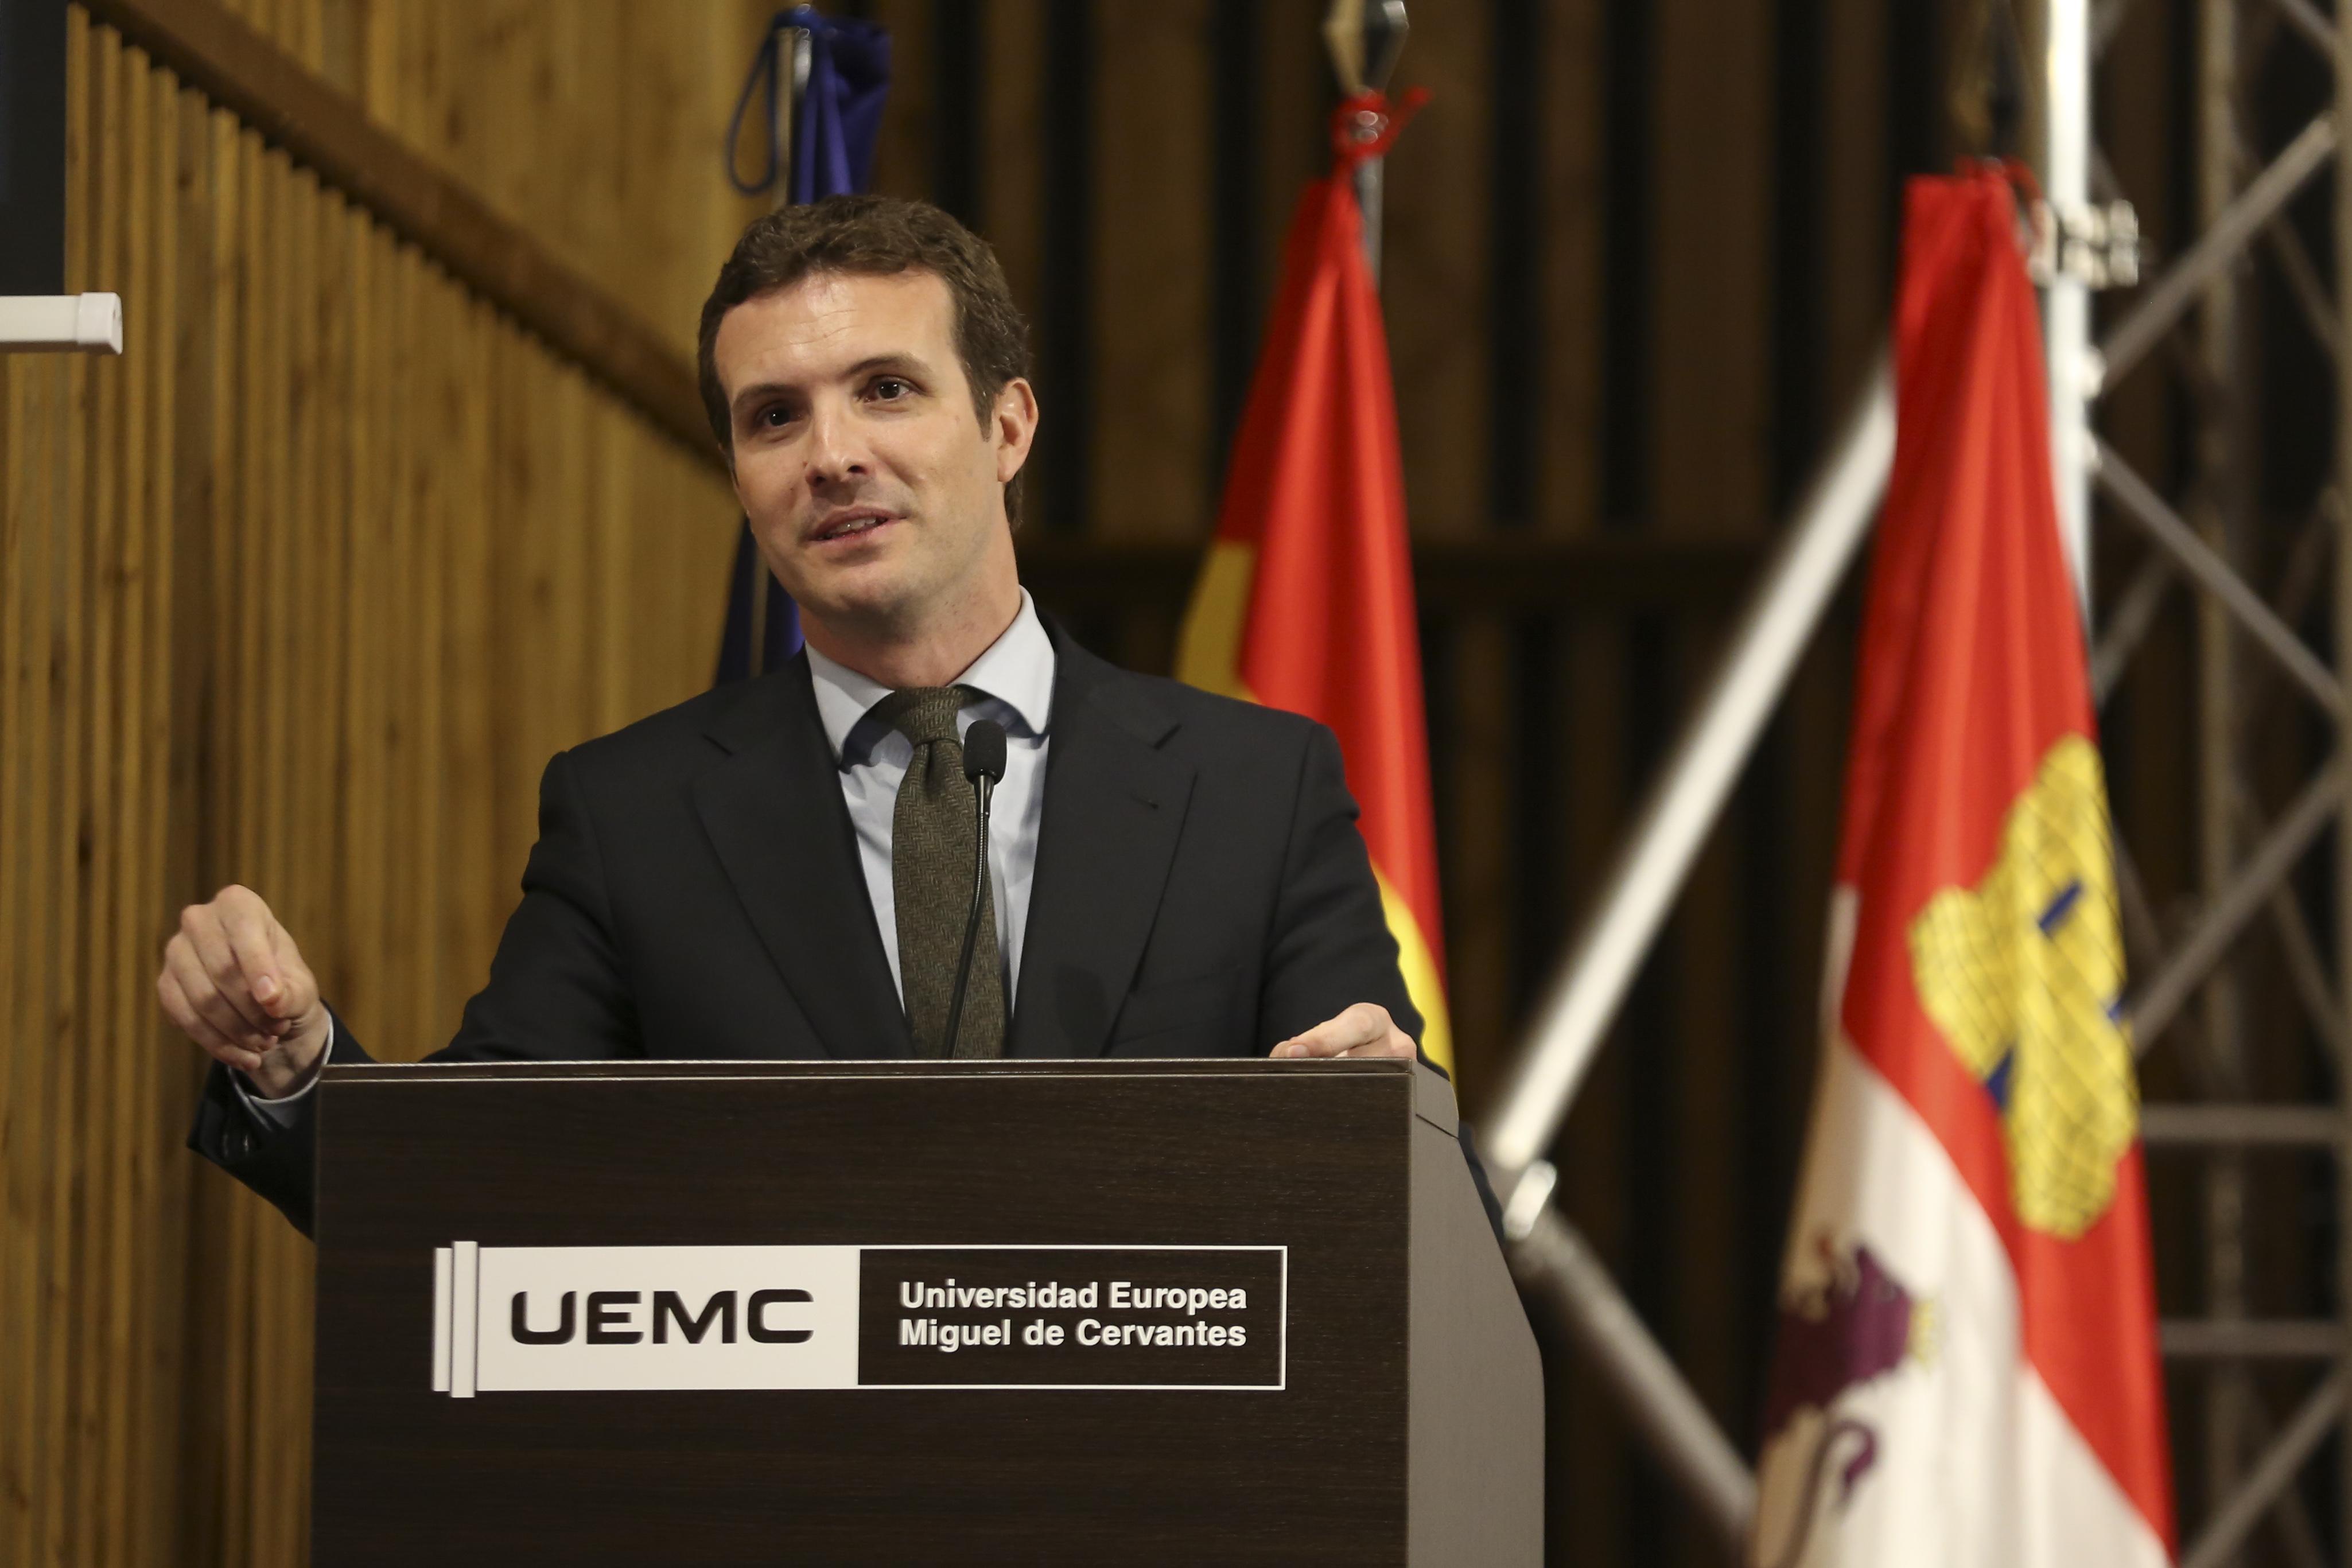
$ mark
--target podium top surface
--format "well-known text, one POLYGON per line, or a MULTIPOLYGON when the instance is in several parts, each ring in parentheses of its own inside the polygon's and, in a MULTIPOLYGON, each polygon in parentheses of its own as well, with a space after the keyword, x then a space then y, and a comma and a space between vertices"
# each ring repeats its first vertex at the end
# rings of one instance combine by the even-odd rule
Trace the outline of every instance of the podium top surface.
POLYGON ((323 1075, 329 1082, 412 1082, 531 1076, 662 1078, 921 1077, 950 1076, 1132 1076, 1255 1073, 1406 1073, 1420 1064, 1395 1058, 1274 1059, 1237 1058, 1156 1058, 1145 1061, 1104 1059, 912 1060, 902 1058, 859 1060, 632 1059, 599 1061, 368 1062, 328 1065, 323 1075))
POLYGON ((1451 1134, 1457 1129, 1458 1113, 1451 1082, 1423 1062, 1401 1059, 1165 1058, 1141 1061, 1089 1059, 914 1060, 656 1059, 619 1061, 494 1061, 331 1064, 324 1069, 321 1084, 339 1088, 608 1080, 635 1085, 678 1082, 896 1079, 1089 1079, 1127 1082, 1153 1077, 1412 1078, 1415 1113, 1451 1134))

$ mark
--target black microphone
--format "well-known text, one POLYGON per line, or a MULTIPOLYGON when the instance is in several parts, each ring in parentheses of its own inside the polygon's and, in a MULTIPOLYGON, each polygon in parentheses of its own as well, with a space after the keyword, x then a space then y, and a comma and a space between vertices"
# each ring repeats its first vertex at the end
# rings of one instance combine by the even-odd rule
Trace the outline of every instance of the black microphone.
POLYGON ((953 1057, 981 919, 992 915, 986 894, 990 811, 993 786, 1003 779, 1006 764, 1006 736, 1002 726, 992 720, 977 719, 965 731, 962 743, 964 773, 975 789, 977 818, 976 852, 972 882, 972 896, 944 1030, 943 1057, 953 1057))

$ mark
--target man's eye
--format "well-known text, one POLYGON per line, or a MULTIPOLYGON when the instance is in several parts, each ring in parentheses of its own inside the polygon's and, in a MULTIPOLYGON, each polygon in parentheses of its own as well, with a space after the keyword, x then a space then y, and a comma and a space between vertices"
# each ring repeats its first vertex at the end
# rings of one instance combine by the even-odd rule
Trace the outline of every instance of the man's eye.
POLYGON ((789 410, 780 405, 771 405, 759 411, 754 417, 754 424, 763 429, 780 428, 790 422, 791 416, 789 410))
POLYGON ((894 401, 912 392, 911 384, 902 379, 894 377, 883 377, 873 384, 873 394, 883 401, 894 401))

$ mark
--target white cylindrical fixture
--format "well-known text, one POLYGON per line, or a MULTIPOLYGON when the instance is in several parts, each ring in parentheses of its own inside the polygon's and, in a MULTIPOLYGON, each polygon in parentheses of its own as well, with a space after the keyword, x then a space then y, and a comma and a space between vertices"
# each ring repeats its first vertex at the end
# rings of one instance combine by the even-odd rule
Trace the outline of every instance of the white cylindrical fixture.
POLYGON ((2090 404, 2096 392, 2097 371, 2090 336, 2090 288, 2069 252, 2081 240, 2069 238, 2088 209, 2091 150, 2091 51, 2088 0, 2049 0, 2046 16, 2044 193, 2056 230, 2051 278, 2044 296, 2043 324, 2049 393, 2053 468, 2061 535, 2084 619, 2088 624, 2090 587, 2089 528, 2091 481, 2095 458, 2089 429, 2090 404))
POLYGON ((0 296, 0 351, 67 350, 120 354, 123 351, 122 302, 113 292, 55 296, 0 296))

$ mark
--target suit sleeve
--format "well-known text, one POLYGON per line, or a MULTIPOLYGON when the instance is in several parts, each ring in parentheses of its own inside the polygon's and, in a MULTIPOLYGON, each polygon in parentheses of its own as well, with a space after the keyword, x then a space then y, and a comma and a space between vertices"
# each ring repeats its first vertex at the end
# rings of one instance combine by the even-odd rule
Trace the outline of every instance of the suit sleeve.
MULTIPOLYGON (((300 1232, 311 1235, 315 1183, 316 1093, 304 1095, 283 1121, 255 1112, 240 1092, 228 1069, 215 1061, 208 1071, 186 1146, 220 1167, 278 1207, 300 1232)), ((330 1007, 332 1034, 328 1061, 338 1064, 373 1061, 341 1018, 330 1007)))
POLYGON ((1363 1000, 1381 1005, 1405 1033, 1418 1040, 1423 1023, 1409 998, 1364 842, 1357 826, 1358 810, 1347 789, 1338 740, 1327 727, 1315 725, 1302 751, 1289 835, 1268 945, 1256 1045, 1259 1053, 1363 1000))
POLYGON ((603 1060, 643 1055, 641 1030, 616 941, 610 895, 590 810, 569 752, 552 758, 541 779, 539 836, 525 868, 522 900, 506 924, 485 988, 468 1002, 456 1038, 434 1060, 458 1061, 603 1060))
MULTIPOLYGON (((456 1039, 432 1061, 594 1060, 642 1054, 641 1038, 614 937, 608 894, 588 809, 568 753, 549 763, 541 780, 539 836, 526 865, 521 901, 506 924, 486 987, 468 1002, 456 1039)), ((188 1145, 277 1206, 299 1230, 311 1234, 314 1210, 317 1094, 305 1095, 282 1124, 247 1106, 226 1069, 215 1064, 207 1080, 188 1145)), ((373 1060, 336 1014, 330 1061, 339 1064, 373 1060)))
MULTIPOLYGON (((1345 785, 1343 763, 1335 735, 1318 724, 1304 751, 1290 841, 1269 950, 1257 1050, 1261 1052, 1362 1000, 1384 1006, 1399 1027, 1419 1044, 1423 1022, 1409 999, 1365 844, 1357 825, 1358 810, 1345 785)), ((1482 1207, 1499 1243, 1501 1211, 1465 1118, 1456 1134, 1482 1207)))

